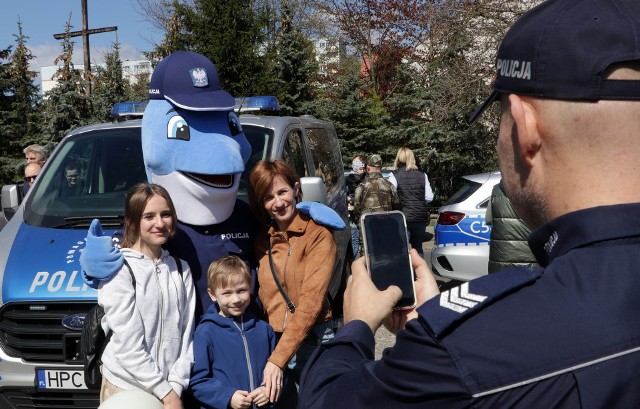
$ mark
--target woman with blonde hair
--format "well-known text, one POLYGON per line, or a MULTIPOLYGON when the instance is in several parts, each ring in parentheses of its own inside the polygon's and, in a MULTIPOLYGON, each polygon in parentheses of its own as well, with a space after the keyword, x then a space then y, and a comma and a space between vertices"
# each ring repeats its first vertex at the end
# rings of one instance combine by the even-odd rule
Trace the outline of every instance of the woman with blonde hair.
POLYGON ((426 228, 430 220, 429 211, 427 205, 433 198, 433 192, 426 174, 418 170, 415 157, 413 151, 406 147, 401 147, 398 151, 394 163, 396 169, 390 175, 388 180, 396 187, 402 206, 402 211, 406 217, 410 243, 412 247, 416 249, 421 256, 423 256, 423 251, 422 244, 426 239, 426 228))

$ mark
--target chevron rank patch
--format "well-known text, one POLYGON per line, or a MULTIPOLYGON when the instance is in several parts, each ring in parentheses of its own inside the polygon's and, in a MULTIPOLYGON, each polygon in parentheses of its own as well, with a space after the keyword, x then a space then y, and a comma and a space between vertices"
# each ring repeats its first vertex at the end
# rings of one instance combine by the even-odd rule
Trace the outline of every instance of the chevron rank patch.
POLYGON ((458 287, 455 287, 440 294, 440 307, 447 308, 459 313, 465 313, 467 310, 476 306, 480 303, 486 300, 487 297, 479 294, 474 294, 469 291, 469 282, 466 282, 458 287))
POLYGON ((514 290, 532 283, 542 275, 544 269, 537 267, 519 267, 491 274, 462 284, 444 292, 425 303, 418 310, 419 314, 430 326, 436 337, 448 330, 455 324, 464 320, 502 296, 514 290))

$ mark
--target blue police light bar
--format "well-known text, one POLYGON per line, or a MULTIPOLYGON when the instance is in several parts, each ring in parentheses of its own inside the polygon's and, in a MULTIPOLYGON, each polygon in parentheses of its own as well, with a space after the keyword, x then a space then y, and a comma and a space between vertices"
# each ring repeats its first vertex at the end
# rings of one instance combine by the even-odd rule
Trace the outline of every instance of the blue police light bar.
POLYGON ((278 101, 275 96, 254 96, 250 97, 243 97, 235 98, 235 104, 234 111, 238 113, 258 113, 276 115, 278 114, 280 109, 278 101))
POLYGON ((112 108, 110 116, 115 119, 113 120, 119 121, 131 118, 141 118, 143 114, 148 102, 144 101, 145 102, 119 102, 115 104, 112 108))

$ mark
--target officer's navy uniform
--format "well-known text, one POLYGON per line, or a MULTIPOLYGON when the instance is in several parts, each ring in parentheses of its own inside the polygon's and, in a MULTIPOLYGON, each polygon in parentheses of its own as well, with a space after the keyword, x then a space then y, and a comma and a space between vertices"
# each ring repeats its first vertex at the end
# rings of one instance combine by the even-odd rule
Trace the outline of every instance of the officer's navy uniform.
POLYGON ((640 402, 640 203, 593 208, 568 214, 543 225, 530 236, 530 245, 542 268, 520 267, 486 276, 445 292, 418 308, 419 318, 408 323, 407 329, 398 333, 395 347, 385 350, 382 360, 374 362, 374 337, 367 325, 360 321, 349 322, 330 343, 321 345, 312 358, 302 381, 299 408, 580 408, 639 408, 640 402))

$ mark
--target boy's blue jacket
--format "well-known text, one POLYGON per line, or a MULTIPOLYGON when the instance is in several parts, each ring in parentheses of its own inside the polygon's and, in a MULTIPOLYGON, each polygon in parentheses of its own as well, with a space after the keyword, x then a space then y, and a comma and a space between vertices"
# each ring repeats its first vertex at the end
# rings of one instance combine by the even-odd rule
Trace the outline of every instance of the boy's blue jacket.
MULTIPOLYGON (((252 391, 261 385, 263 378, 263 372, 268 358, 275 347, 276 337, 272 327, 264 321, 257 319, 247 311, 243 316, 243 320, 235 321, 219 314, 215 304, 210 306, 202 318, 194 334, 194 365, 192 369, 190 384, 191 393, 198 402, 200 408, 218 408, 225 409, 236 390, 252 391), (238 327, 243 328, 243 332, 238 327)), ((266 405, 261 408, 272 408, 274 405, 266 405)))

